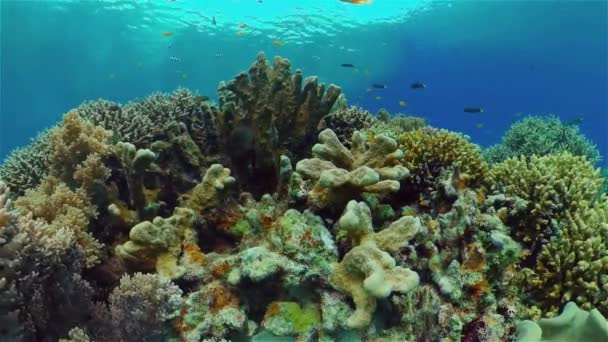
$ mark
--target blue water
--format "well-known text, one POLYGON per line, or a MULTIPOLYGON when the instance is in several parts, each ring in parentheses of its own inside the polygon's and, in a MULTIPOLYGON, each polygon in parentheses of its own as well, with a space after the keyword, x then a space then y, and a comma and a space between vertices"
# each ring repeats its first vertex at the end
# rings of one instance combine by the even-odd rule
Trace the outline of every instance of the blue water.
POLYGON ((122 103, 158 91, 171 91, 182 85, 214 98, 219 80, 228 80, 253 62, 258 51, 265 51, 268 56, 280 55, 290 59, 293 67, 341 86, 351 104, 357 104, 373 112, 380 108, 426 117, 431 125, 462 132, 483 146, 496 143, 511 124, 527 114, 545 115, 554 114, 565 120, 583 115, 582 130, 598 147, 608 166, 608 19, 607 1, 467 1, 449 2, 376 0, 370 5, 355 6, 335 0, 265 0, 261 4, 257 0, 95 1, 1 1, 1 7, 0 160, 14 148, 25 144, 42 129, 58 121, 63 113, 89 99, 105 98, 122 103), (423 80, 429 87, 421 91, 409 90, 409 83, 423 80), (471 115, 462 111, 466 106, 483 107, 484 113, 471 115), (384 83, 388 88, 365 91, 373 83, 384 83), (340 63, 353 63, 357 68, 341 68, 340 63), (167 31, 174 33, 167 38, 162 33, 167 31), (215 15, 216 26, 210 21, 215 15))

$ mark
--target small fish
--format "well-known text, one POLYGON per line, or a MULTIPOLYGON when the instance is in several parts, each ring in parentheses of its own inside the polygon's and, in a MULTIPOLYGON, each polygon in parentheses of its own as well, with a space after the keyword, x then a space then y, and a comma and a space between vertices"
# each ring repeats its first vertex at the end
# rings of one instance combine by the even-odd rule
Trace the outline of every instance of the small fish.
POLYGON ((383 98, 380 96, 376 96, 375 98, 376 100, 380 100, 383 98))
POLYGON ((108 76, 108 80, 109 79, 111 80, 115 78, 115 74, 114 73, 110 73, 108 76))
POLYGON ((368 92, 368 93, 372 91, 372 88, 368 87, 367 89, 366 87, 366 92, 368 92))
POLYGON ((237 36, 241 36, 246 34, 246 32, 244 31, 237 31, 236 34, 237 36))
POLYGON ((485 126, 484 125, 483 123, 477 123, 475 126, 476 128, 481 129, 485 126))
POLYGON ((171 3, 177 1, 175 0, 166 0, 171 3))
POLYGON ((170 56, 169 59, 171 61, 175 62, 179 62, 182 60, 179 58, 174 56, 170 56))
POLYGON ((263 3, 263 0, 257 0, 258 3, 263 3))
POLYGON ((405 101, 401 100, 400 102, 399 100, 399 104, 402 108, 403 107, 407 106, 407 103, 405 101))
POLYGON ((169 37, 173 35, 173 32, 169 31, 164 31, 166 32, 162 32, 161 34, 166 37, 169 37))
POLYGON ((367 76, 369 76, 369 71, 366 67, 366 69, 364 69, 364 74, 367 76))
POLYGON ((182 73, 181 75, 181 79, 184 80, 186 80, 188 76, 187 75, 186 73, 182 73))
POLYGON ((381 89, 386 89, 387 87, 386 85, 377 83, 375 83, 371 86, 374 88, 381 89))
POLYGON ((342 2, 350 3, 356 5, 367 4, 371 4, 372 0, 339 0, 342 2))
POLYGON ((425 83, 419 82, 414 82, 416 83, 412 83, 410 86, 411 89, 425 89, 427 87, 425 83))
POLYGON ((216 19, 214 15, 212 18, 212 24, 215 25, 216 25, 216 19))
POLYGON ((272 43, 273 46, 275 46, 279 47, 284 45, 284 42, 280 40, 274 40, 272 43))
POLYGON ((355 67, 354 64, 346 63, 344 63, 339 65, 342 67, 351 68, 353 68, 355 67))
POLYGON ((359 69, 358 68, 354 68, 353 71, 355 73, 359 73, 359 69))
POLYGON ((464 110, 464 112, 469 113, 482 113, 483 111, 483 109, 482 108, 472 107, 465 107, 464 110))
POLYGON ((240 25, 239 23, 239 28, 246 28, 249 26, 245 23, 241 23, 240 25))
POLYGON ((215 54, 215 57, 218 58, 225 56, 222 54, 224 53, 219 52, 215 54))

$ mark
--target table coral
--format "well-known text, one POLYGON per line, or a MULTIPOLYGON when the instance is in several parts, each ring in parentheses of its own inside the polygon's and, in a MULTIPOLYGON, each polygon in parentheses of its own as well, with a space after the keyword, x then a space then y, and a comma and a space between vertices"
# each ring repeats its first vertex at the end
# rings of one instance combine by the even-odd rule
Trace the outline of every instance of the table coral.
POLYGON ((409 170, 399 165, 395 165, 399 159, 403 157, 403 152, 397 148, 397 143, 392 139, 381 135, 376 137, 375 141, 367 146, 365 134, 356 131, 352 137, 352 146, 350 150, 343 145, 332 130, 328 129, 319 134, 319 143, 313 146, 312 152, 314 158, 301 160, 296 165, 296 171, 315 183, 308 195, 310 203, 319 208, 326 208, 332 206, 340 207, 350 200, 355 198, 365 191, 382 196, 398 191, 400 187, 399 181, 409 177, 409 170))

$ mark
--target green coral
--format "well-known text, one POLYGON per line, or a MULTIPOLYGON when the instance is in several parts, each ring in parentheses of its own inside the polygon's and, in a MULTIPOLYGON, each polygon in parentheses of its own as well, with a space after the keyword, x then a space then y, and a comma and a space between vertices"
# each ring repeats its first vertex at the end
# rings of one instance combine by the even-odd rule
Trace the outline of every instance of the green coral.
POLYGON ((492 146, 484 151, 484 156, 487 161, 491 163, 498 163, 510 158, 522 156, 531 157, 532 155, 541 156, 552 154, 559 154, 563 152, 568 152, 576 156, 584 156, 593 164, 600 161, 601 157, 595 145, 581 133, 577 125, 569 125, 562 123, 558 117, 554 116, 541 117, 537 116, 531 116, 513 124, 510 129, 506 132, 502 139, 502 144, 492 146))
POLYGON ((529 342, 533 341, 546 342, 573 341, 604 341, 608 340, 608 322, 600 312, 595 309, 589 311, 581 310, 574 302, 568 302, 559 316, 547 319, 541 319, 538 323, 531 321, 522 321, 517 324, 518 333, 516 339, 517 342, 529 342))
POLYGON ((263 323, 263 327, 276 335, 280 336, 297 335, 305 333, 310 333, 311 329, 318 328, 320 324, 321 320, 320 310, 318 306, 312 303, 305 303, 302 305, 297 302, 285 302, 277 301, 270 304, 267 310, 263 323))
POLYGON ((373 124, 368 131, 370 138, 382 134, 398 141, 403 133, 419 129, 426 126, 426 120, 423 118, 412 116, 396 115, 391 117, 389 113, 389 116, 385 118, 379 117, 373 124))

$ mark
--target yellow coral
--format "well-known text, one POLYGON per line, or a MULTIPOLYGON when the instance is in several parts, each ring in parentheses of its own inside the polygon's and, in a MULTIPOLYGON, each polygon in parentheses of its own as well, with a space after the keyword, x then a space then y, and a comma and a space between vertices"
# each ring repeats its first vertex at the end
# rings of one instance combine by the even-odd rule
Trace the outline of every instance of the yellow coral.
POLYGON ((104 164, 100 155, 96 153, 94 154, 90 154, 85 161, 78 165, 73 177, 80 185, 84 190, 90 191, 97 185, 102 184, 110 175, 110 171, 104 164))
POLYGON ((452 167, 458 164, 461 172, 467 175, 467 185, 472 186, 479 184, 483 179, 488 169, 488 165, 482 157, 478 146, 474 145, 463 135, 443 129, 437 129, 429 127, 425 127, 405 133, 400 137, 400 148, 405 152, 405 156, 402 160, 403 165, 409 169, 412 174, 412 179, 417 179, 424 183, 432 183, 440 174, 442 170, 452 167))
POLYGON ((565 217, 560 224, 562 229, 543 248, 539 256, 531 281, 532 285, 542 295, 535 298, 542 298, 538 306, 547 311, 548 316, 557 314, 561 306, 567 302, 574 301, 587 311, 596 308, 606 316, 608 312, 608 199, 604 199, 602 203, 598 203, 592 208, 587 208, 576 213, 566 212, 565 217))
POLYGON ((85 161, 89 155, 93 154, 106 155, 111 151, 108 141, 111 136, 111 132, 90 123, 83 119, 74 111, 64 115, 62 125, 50 131, 50 164, 52 174, 69 183, 73 183, 73 177, 79 164, 85 161))
POLYGON ((206 172, 201 183, 198 184, 185 198, 183 202, 185 206, 194 210, 198 213, 200 213, 206 209, 215 206, 220 202, 222 194, 226 192, 230 186, 237 182, 234 178, 230 176, 230 169, 226 168, 219 164, 212 164, 206 172))
POLYGON ((550 155, 539 157, 533 156, 528 160, 525 156, 509 159, 493 166, 488 174, 486 188, 494 193, 503 194, 510 198, 520 198, 526 206, 521 211, 507 216, 506 220, 515 230, 516 237, 522 241, 528 243, 538 240, 542 235, 552 220, 559 221, 568 213, 574 214, 581 208, 589 206, 598 196, 602 183, 602 179, 598 170, 594 170, 592 165, 584 157, 574 156, 568 153, 557 155, 550 155))
POLYGON ((49 176, 43 180, 41 184, 35 189, 27 191, 25 195, 19 198, 15 202, 15 207, 21 212, 26 215, 31 214, 34 219, 43 219, 48 225, 48 229, 55 231, 62 229, 66 229, 74 234, 75 238, 84 250, 87 264, 87 267, 91 267, 98 263, 101 250, 101 245, 87 230, 90 219, 95 217, 97 213, 95 208, 91 203, 86 193, 82 190, 72 191, 67 185, 56 178, 49 176))

